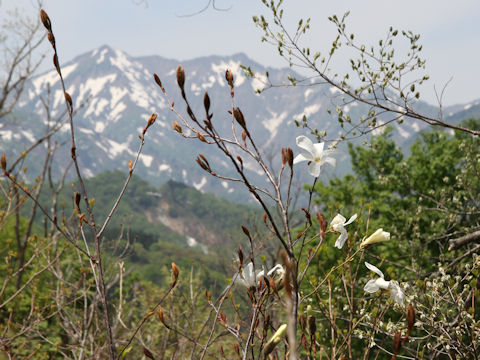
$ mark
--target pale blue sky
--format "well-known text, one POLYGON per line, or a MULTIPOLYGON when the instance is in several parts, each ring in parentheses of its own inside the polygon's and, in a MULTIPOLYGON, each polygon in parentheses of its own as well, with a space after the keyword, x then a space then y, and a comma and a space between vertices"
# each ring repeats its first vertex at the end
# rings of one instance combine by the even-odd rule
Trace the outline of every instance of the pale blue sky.
MULTIPOLYGON (((253 26, 252 15, 268 14, 260 0, 216 0, 217 7, 232 8, 225 12, 210 9, 193 17, 178 17, 202 8, 209 0, 146 0, 147 6, 140 4, 143 0, 43 0, 44 8, 51 17, 61 61, 65 62, 80 54, 105 44, 122 50, 133 56, 155 54, 180 61, 206 55, 229 55, 243 51, 252 59, 266 66, 282 67, 286 65, 279 57, 274 48, 260 42, 261 31, 253 26)), ((384 35, 390 25, 420 33, 427 63, 427 73, 432 77, 422 93, 422 98, 431 103, 435 102, 433 84, 439 89, 453 76, 444 99, 444 105, 463 103, 480 98, 480 2, 476 0, 406 0, 398 1, 376 0, 329 0, 284 0, 284 9, 292 25, 301 17, 312 17, 311 35, 305 40, 311 48, 326 51, 335 36, 335 28, 326 18, 333 14, 341 15, 347 10, 351 11, 348 22, 349 28, 366 44, 375 43, 384 35)), ((0 0, 0 23, 5 18, 6 10, 16 6, 26 13, 33 12, 35 0, 0 0)), ((341 72, 345 70, 340 59, 332 64, 341 72)))

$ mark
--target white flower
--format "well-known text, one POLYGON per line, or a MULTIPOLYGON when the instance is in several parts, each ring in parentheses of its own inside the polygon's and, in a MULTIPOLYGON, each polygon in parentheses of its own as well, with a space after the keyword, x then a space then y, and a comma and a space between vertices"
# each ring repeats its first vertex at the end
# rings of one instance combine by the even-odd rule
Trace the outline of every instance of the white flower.
POLYGON ((404 295, 403 291, 396 280, 387 281, 384 279, 384 275, 378 268, 371 264, 365 261, 365 266, 370 270, 374 272, 380 276, 379 278, 369 280, 365 286, 363 290, 369 293, 374 293, 381 289, 390 290, 390 298, 403 307, 404 304, 404 295))
POLYGON ((335 243, 335 247, 341 249, 344 245, 348 237, 348 234, 345 228, 345 226, 350 224, 357 218, 357 214, 354 214, 347 222, 345 217, 340 214, 337 214, 331 222, 330 227, 332 229, 337 232, 341 233, 335 243))
MULTIPOLYGON (((241 269, 239 276, 235 279, 235 283, 242 283, 246 288, 256 287, 258 281, 262 279, 265 275, 265 271, 262 267, 262 270, 258 270, 254 272, 254 266, 252 262, 251 262, 241 269)), ((279 264, 276 264, 269 272, 268 270, 267 276, 273 276, 278 275, 279 279, 283 278, 285 271, 283 267, 279 264)))
POLYGON ((336 164, 336 160, 333 158, 326 155, 332 153, 332 150, 324 150, 324 143, 319 143, 313 144, 311 140, 304 136, 300 136, 296 138, 297 147, 298 146, 306 151, 296 156, 293 163, 295 164, 299 162, 305 161, 309 161, 308 168, 309 174, 317 178, 320 174, 320 168, 324 163, 328 163, 333 166, 337 165, 336 164))
POLYGON ((390 234, 389 232, 385 232, 382 228, 379 228, 371 235, 367 238, 362 241, 360 245, 360 247, 364 247, 378 242, 381 242, 390 240, 390 234))

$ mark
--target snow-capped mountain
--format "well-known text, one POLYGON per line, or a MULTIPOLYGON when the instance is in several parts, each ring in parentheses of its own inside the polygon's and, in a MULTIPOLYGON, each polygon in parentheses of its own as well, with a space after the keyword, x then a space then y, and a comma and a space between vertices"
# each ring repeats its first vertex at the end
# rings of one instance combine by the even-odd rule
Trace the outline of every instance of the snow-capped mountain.
MULTIPOLYGON (((180 62, 158 56, 132 57, 122 51, 103 46, 61 65, 66 87, 73 100, 73 106, 76 112, 74 119, 80 165, 85 175, 90 176, 108 169, 121 169, 127 171, 128 160, 133 160, 139 145, 139 136, 150 113, 158 113, 156 124, 148 131, 137 174, 157 185, 172 179, 194 186, 203 191, 209 191, 237 199, 233 184, 216 180, 207 181, 209 176, 194 162, 198 153, 205 154, 215 172, 229 176, 234 175, 231 168, 213 147, 183 138, 173 131, 171 124, 175 117, 160 89, 154 82, 152 74, 157 73, 172 100, 179 109, 185 109, 176 84, 176 69, 180 62)), ((220 131, 227 133, 231 128, 231 117, 227 112, 231 107, 230 91, 224 77, 227 68, 233 72, 235 80, 235 105, 241 108, 251 132, 264 151, 265 157, 278 165, 281 159, 280 148, 288 146, 295 150, 295 137, 306 131, 295 127, 294 120, 301 120, 305 114, 311 124, 326 132, 332 139, 339 134, 340 128, 334 116, 327 113, 328 109, 334 110, 339 101, 334 88, 328 86, 273 88, 261 94, 255 94, 254 90, 264 86, 260 81, 246 78, 240 65, 250 66, 258 75, 268 70, 241 54, 229 57, 210 56, 182 62, 186 73, 185 88, 193 109, 198 115, 203 116, 203 93, 208 90, 212 103, 213 121, 220 131)), ((45 132, 45 126, 54 119, 65 115, 66 109, 58 75, 54 70, 33 78, 23 95, 14 119, 0 124, 0 149, 10 157, 18 156, 36 139, 45 132), (51 119, 47 117, 46 107, 50 109, 51 119)), ((59 144, 66 143, 57 150, 56 160, 62 169, 69 163, 69 128, 66 124, 55 138, 59 144)), ((425 125, 419 122, 406 120, 395 135, 400 143, 409 142, 425 125)), ((353 103, 341 109, 353 118, 358 118, 368 112, 365 106, 353 103)), ((289 69, 268 69, 271 80, 280 84, 293 72, 289 69)), ((434 114, 438 110, 425 103, 418 103, 424 113, 434 114)), ((246 158, 245 165, 260 177, 263 173, 246 158)), ((34 171, 42 165, 37 161, 26 162, 34 171)), ((453 116, 464 110, 464 105, 451 110, 453 116)), ((341 174, 346 169, 339 166, 338 170, 341 174)), ((479 104, 469 104, 475 108, 479 104)))

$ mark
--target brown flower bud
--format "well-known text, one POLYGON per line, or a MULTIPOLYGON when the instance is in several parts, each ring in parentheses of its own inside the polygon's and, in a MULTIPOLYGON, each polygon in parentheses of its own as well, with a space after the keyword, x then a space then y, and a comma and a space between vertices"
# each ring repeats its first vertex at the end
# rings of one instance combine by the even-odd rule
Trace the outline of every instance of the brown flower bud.
POLYGON ((184 90, 185 78, 185 72, 183 67, 182 66, 178 66, 177 68, 177 72, 176 77, 177 75, 177 81, 178 85, 182 91, 184 90))
POLYGON ((73 111, 73 104, 72 99, 69 93, 67 92, 64 93, 64 94, 66 102, 67 102, 69 111, 71 114, 73 111))
POLYGON ((157 84, 162 90, 163 92, 163 88, 164 89, 161 81, 159 77, 156 73, 153 74, 154 78, 154 79, 157 84))
POLYGON ((56 47, 55 38, 53 34, 54 33, 48 33, 47 37, 53 48, 54 50, 56 47))
POLYGON ((289 146, 286 151, 287 161, 289 165, 290 168, 293 169, 293 163, 294 157, 292 149, 289 146))
POLYGON ((159 307, 157 313, 159 319, 165 327, 169 329, 169 327, 166 323, 164 317, 164 315, 162 307, 159 304, 159 307))
POLYGON ((284 148, 281 149, 282 159, 282 168, 284 167, 287 162, 287 158, 286 149, 284 148))
POLYGON ((407 325, 407 334, 409 335, 414 326, 415 322, 415 311, 412 305, 413 304, 409 304, 407 311, 406 317, 407 325))
POLYGON ((241 225, 243 231, 245 235, 249 238, 251 237, 249 231, 246 227, 242 225, 242 227, 241 225))
POLYGON ((53 56, 53 63, 58 74, 60 74, 60 69, 57 55, 56 52, 53 56))
POLYGON ((1 166, 2 170, 6 170, 7 165, 5 153, 3 153, 1 159, 1 166))
POLYGON ((182 128, 175 119, 174 122, 172 124, 173 129, 179 133, 182 134, 182 128))
POLYGON ((75 192, 74 197, 75 204, 77 208, 78 210, 79 208, 79 206, 81 198, 81 194, 79 192, 75 192))
POLYGON ((40 14, 41 20, 45 28, 50 32, 51 32, 51 22, 48 15, 47 14, 42 8, 40 11, 40 14))
POLYGON ((209 168, 210 166, 208 160, 200 153, 199 152, 199 156, 208 166, 209 168))
POLYGON ((133 170, 133 163, 131 159, 130 161, 129 159, 128 164, 129 173, 132 174, 133 170))
POLYGON ((155 358, 153 354, 145 347, 143 347, 143 352, 146 357, 150 359, 155 360, 155 358))
POLYGON ((207 141, 203 134, 202 135, 199 131, 197 134, 197 136, 199 139, 201 141, 205 143, 207 143, 207 141))
POLYGON ((155 123, 157 116, 157 114, 153 113, 152 113, 149 118, 148 117, 147 123, 143 131, 143 134, 145 134, 148 128, 155 123))
POLYGON ((395 355, 399 353, 402 344, 401 333, 398 331, 397 331, 394 336, 393 339, 393 351, 395 355))
POLYGON ((246 125, 245 120, 243 114, 239 108, 237 107, 236 106, 233 110, 233 114, 235 119, 243 129, 246 129, 246 125))
POLYGON ((198 158, 197 156, 196 161, 200 167, 204 170, 208 172, 211 172, 211 170, 208 165, 201 160, 199 156, 198 158))
POLYGON ((225 73, 225 77, 230 88, 233 89, 234 85, 234 80, 233 75, 231 71, 232 70, 227 69, 225 73))
POLYGON ((326 229, 328 224, 327 223, 326 219, 324 215, 320 213, 317 213, 317 217, 320 227, 320 231, 321 229, 322 236, 326 229))
POLYGON ((234 343, 234 349, 237 355, 240 356, 240 348, 238 343, 234 343))
POLYGON ((212 295, 210 291, 206 290, 205 291, 205 295, 208 303, 209 302, 210 304, 211 299, 211 295, 212 295))
POLYGON ((203 102, 204 100, 204 105, 205 111, 208 115, 209 112, 210 106, 210 99, 208 93, 209 92, 205 92, 203 102))
POLYGON ((238 255, 240 266, 243 264, 244 256, 242 249, 239 246, 237 253, 238 251, 238 255))
POLYGON ((171 265, 172 269, 171 271, 172 273, 172 282, 170 285, 171 289, 172 288, 176 285, 178 279, 179 273, 179 269, 177 265, 176 265, 173 261, 171 265))

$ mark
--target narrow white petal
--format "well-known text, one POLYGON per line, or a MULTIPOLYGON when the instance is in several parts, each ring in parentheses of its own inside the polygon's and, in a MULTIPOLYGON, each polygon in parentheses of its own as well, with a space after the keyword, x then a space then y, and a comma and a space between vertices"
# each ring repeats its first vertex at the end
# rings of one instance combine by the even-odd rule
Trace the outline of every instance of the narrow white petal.
POLYGON ((347 231, 343 228, 342 229, 341 234, 336 241, 335 246, 336 247, 339 249, 341 249, 344 245, 347 239, 348 239, 348 235, 347 231))
POLYGON ((376 281, 372 279, 368 281, 364 288, 364 292, 365 291, 369 293, 374 293, 380 289, 376 283, 376 281))
POLYGON ((296 139, 297 146, 298 146, 313 155, 315 150, 314 149, 314 145, 310 139, 305 136, 298 136, 296 139))
POLYGON ((390 291, 390 295, 391 299, 398 303, 399 305, 404 306, 404 292, 396 281, 390 281, 390 287, 389 285, 390 291))
POLYGON ((268 270, 267 276, 271 276, 276 274, 281 275, 283 275, 285 272, 285 270, 282 265, 278 264, 276 264, 269 272, 268 270))
POLYGON ((319 143, 313 144, 313 154, 315 157, 319 157, 322 158, 324 146, 324 142, 319 143))
POLYGON ((384 278, 384 275, 378 268, 371 264, 367 262, 365 262, 365 266, 370 270, 374 272, 380 276, 382 278, 384 278))
POLYGON ((317 177, 320 175, 321 165, 321 164, 314 161, 313 161, 309 164, 308 169, 309 167, 309 174, 315 177, 317 177))
POLYGON ((334 167, 336 167, 336 159, 332 157, 323 157, 322 160, 323 163, 327 163, 334 167))
POLYGON ((356 220, 357 216, 357 214, 354 214, 345 224, 344 222, 344 226, 351 224, 352 222, 356 220))
POLYGON ((312 161, 313 159, 312 155, 308 153, 300 153, 302 154, 298 154, 294 159, 293 164, 295 164, 304 161, 312 161))

